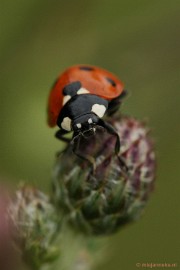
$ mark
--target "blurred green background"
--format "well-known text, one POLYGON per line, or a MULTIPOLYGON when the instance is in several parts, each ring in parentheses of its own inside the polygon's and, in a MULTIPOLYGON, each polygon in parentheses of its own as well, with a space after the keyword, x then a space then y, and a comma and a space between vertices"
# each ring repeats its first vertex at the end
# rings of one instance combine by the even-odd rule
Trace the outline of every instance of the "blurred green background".
POLYGON ((179 95, 180 47, 179 40, 180 18, 180 0, 171 0, 119 0, 63 1, 33 0, 29 1, 19 0, 0 0, 1 25, 0 56, 0 154, 0 161, 1 177, 17 182, 21 180, 34 184, 47 191, 50 185, 51 171, 55 153, 63 146, 54 137, 55 130, 48 128, 46 121, 46 106, 49 90, 57 75, 70 65, 81 63, 101 66, 117 74, 124 82, 130 94, 122 109, 124 113, 147 120, 151 126, 156 145, 158 161, 157 180, 155 191, 146 210, 144 217, 137 223, 129 226, 110 238, 108 246, 109 256, 98 270, 136 269, 136 263, 148 262, 157 263, 178 263, 179 257, 179 229, 180 225, 179 200, 180 175, 178 171, 179 163, 178 149, 180 125, 179 95))

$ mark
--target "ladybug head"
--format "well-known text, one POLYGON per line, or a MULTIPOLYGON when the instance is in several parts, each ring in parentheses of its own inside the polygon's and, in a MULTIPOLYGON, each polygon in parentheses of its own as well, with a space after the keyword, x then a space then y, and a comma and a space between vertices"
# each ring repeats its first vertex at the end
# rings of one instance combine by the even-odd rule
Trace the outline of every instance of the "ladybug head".
POLYGON ((96 126, 98 123, 99 119, 98 115, 97 117, 94 113, 90 113, 82 115, 77 118, 76 117, 72 123, 72 128, 74 132, 73 138, 81 136, 85 137, 89 137, 93 135, 95 135, 94 134, 96 130, 96 126))

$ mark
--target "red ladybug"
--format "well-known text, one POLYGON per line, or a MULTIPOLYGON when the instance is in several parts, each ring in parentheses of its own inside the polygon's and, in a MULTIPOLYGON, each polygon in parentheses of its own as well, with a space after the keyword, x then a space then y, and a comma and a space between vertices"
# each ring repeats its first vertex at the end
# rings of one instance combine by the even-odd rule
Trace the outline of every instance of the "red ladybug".
MULTIPOLYGON (((73 131, 72 143, 75 145, 75 140, 81 136, 88 137, 94 134, 98 126, 105 128, 109 133, 114 135, 117 137, 115 151, 118 155, 120 148, 120 139, 115 129, 108 123, 102 119, 105 114, 110 115, 114 113, 119 107, 121 100, 125 93, 124 89, 124 85, 116 76, 109 72, 96 66, 84 65, 77 65, 71 67, 64 71, 64 73, 58 77, 50 93, 48 104, 48 123, 50 127, 59 126, 60 130, 56 133, 56 137, 64 141, 69 141, 64 135, 73 131)), ((75 152, 75 146, 74 147, 74 153, 75 152)))

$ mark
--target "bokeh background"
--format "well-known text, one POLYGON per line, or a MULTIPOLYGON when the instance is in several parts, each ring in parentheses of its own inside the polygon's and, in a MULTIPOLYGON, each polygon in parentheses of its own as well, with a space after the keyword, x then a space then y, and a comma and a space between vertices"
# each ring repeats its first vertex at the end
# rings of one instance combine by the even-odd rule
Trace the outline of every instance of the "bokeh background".
POLYGON ((158 163, 156 188, 144 215, 140 221, 120 231, 109 239, 108 248, 109 254, 98 270, 136 269, 136 263, 150 262, 155 263, 178 263, 180 246, 178 245, 180 232, 179 194, 180 180, 178 146, 179 148, 180 113, 178 100, 180 96, 179 86, 180 56, 179 30, 180 26, 180 0, 174 0, 110 0, 73 1, 57 0, 33 0, 29 1, 19 0, 0 0, 0 23, 1 27, 0 46, 0 167, 0 177, 16 183, 23 181, 36 185, 45 191, 49 190, 53 162, 55 153, 63 147, 54 137, 55 130, 48 128, 46 121, 46 106, 49 90, 57 75, 69 66, 78 63, 98 65, 115 73, 123 80, 130 94, 128 99, 124 103, 123 112, 148 121, 156 144, 158 163))

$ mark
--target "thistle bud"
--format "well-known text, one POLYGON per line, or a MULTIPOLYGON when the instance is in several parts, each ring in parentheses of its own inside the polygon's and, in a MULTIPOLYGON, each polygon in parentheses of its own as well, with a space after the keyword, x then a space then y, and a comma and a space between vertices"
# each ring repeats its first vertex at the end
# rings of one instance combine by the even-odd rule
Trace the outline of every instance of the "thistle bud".
POLYGON ((8 209, 10 201, 10 193, 7 187, 1 184, 0 185, 0 269, 3 270, 7 270, 18 269, 18 265, 17 254, 13 247, 12 240, 12 234, 13 228, 10 221, 8 217, 8 209))
POLYGON ((154 185, 155 171, 155 155, 152 141, 149 135, 149 130, 144 123, 130 117, 123 117, 119 119, 115 117, 110 119, 110 123, 117 131, 121 141, 120 156, 120 160, 115 153, 115 146, 116 138, 101 129, 97 131, 94 137, 87 138, 81 138, 79 146, 79 153, 88 156, 93 156, 95 160, 95 169, 93 171, 89 161, 83 160, 72 154, 72 150, 70 144, 57 158, 54 170, 53 179, 53 196, 57 204, 66 214, 67 219, 72 226, 78 230, 87 234, 100 235, 111 234, 124 225, 139 218, 143 211, 154 185), (120 161, 121 159, 126 165, 127 171, 120 161))
POLYGON ((48 197, 43 193, 36 189, 31 187, 26 187, 24 186, 17 191, 15 195, 10 204, 8 213, 14 228, 13 238, 16 245, 19 249, 25 262, 31 267, 35 270, 40 268, 43 264, 48 263, 56 259, 58 255, 58 251, 57 247, 53 244, 53 240, 56 238, 59 226, 59 220, 56 214, 56 212, 53 206, 50 202, 48 197))

